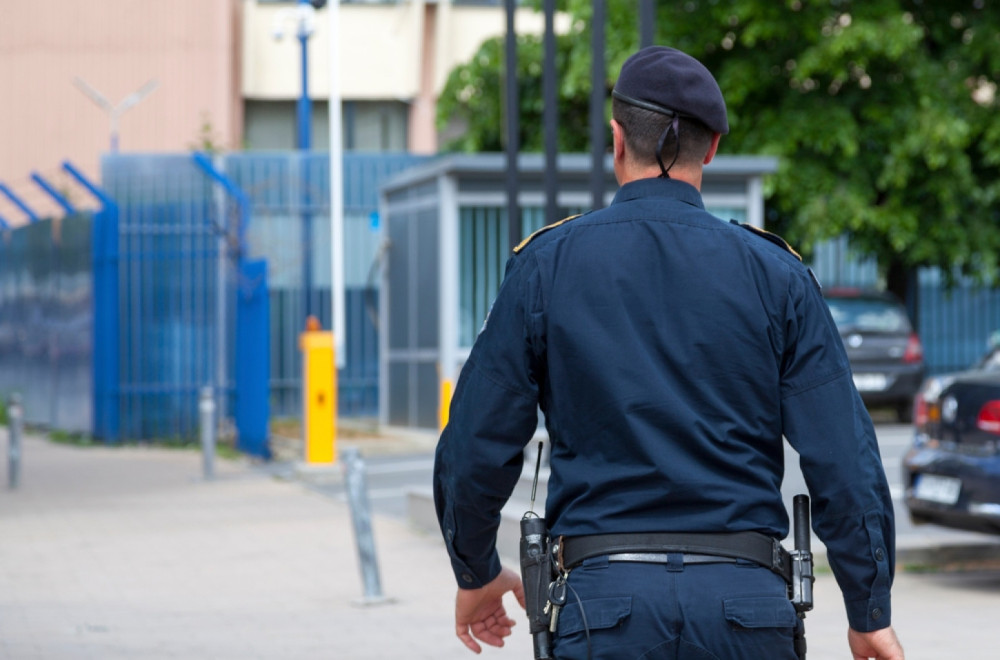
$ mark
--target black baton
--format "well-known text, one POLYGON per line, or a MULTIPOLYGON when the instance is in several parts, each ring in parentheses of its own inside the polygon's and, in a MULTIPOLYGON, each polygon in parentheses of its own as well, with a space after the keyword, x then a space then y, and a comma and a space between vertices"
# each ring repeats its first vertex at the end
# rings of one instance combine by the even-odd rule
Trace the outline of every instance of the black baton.
POLYGON ((791 554, 793 563, 793 574, 791 588, 791 599, 799 619, 794 638, 795 652, 801 660, 806 659, 806 644, 804 624, 805 614, 813 608, 813 585, 814 581, 810 531, 810 501, 807 495, 800 494, 793 497, 794 550, 791 554))

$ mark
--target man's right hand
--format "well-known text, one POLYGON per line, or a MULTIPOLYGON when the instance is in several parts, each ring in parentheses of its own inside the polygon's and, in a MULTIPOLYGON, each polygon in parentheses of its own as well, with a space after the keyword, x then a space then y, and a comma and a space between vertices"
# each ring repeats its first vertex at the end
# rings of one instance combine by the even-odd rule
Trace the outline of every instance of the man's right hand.
POLYGON ((487 644, 498 647, 504 646, 504 638, 511 634, 511 630, 516 621, 507 615, 502 599, 507 591, 513 592, 520 606, 525 608, 525 598, 521 577, 509 568, 503 568, 499 575, 480 589, 459 589, 456 599, 456 635, 469 649, 478 654, 483 650, 474 637, 487 644))
POLYGON ((903 650, 892 627, 866 633, 861 633, 849 628, 848 635, 848 641, 854 660, 867 660, 871 658, 878 660, 904 660, 903 650))

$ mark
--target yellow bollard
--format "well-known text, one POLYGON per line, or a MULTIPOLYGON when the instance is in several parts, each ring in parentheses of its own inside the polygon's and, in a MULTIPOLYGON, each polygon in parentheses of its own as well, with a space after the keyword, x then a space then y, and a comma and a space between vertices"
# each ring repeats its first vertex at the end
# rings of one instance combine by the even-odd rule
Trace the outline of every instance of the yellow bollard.
POLYGON ((449 420, 449 412, 452 396, 452 382, 448 379, 444 379, 441 384, 439 412, 439 431, 443 431, 449 420))
POLYGON ((306 463, 333 463, 336 459, 336 433, 337 395, 333 333, 310 329, 318 324, 307 324, 307 331, 300 334, 300 348, 303 353, 303 431, 306 463))

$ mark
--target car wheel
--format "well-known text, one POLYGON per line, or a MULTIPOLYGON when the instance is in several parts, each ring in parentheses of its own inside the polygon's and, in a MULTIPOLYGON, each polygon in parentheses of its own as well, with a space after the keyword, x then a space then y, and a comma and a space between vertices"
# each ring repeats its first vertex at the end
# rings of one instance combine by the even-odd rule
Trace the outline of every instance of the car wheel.
POLYGON ((912 422, 913 418, 913 406, 912 402, 903 402, 896 405, 896 416, 898 422, 908 424, 912 422))

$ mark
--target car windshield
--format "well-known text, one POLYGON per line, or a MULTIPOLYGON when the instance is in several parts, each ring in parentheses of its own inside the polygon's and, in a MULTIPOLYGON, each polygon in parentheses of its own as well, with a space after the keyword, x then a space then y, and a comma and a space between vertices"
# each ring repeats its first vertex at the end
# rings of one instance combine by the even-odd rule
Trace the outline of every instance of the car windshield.
POLYGON ((827 302, 836 325, 842 331, 897 333, 906 333, 910 331, 910 324, 905 312, 900 306, 885 300, 866 298, 828 298, 827 302))

